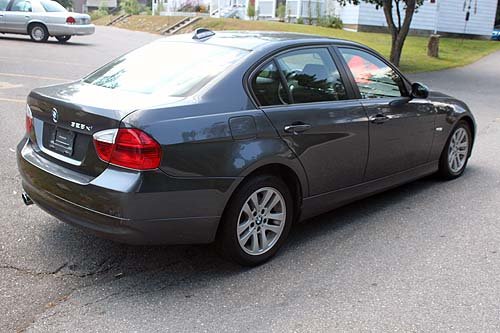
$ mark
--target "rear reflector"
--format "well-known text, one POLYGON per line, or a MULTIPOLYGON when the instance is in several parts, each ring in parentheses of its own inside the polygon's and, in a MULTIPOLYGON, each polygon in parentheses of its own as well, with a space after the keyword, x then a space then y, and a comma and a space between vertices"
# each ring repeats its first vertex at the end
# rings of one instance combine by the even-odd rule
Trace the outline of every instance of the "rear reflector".
POLYGON ((26 114, 25 125, 26 133, 29 135, 31 132, 33 128, 33 118, 31 110, 29 106, 30 105, 26 105, 26 114))
POLYGON ((76 22, 75 18, 74 18, 70 16, 71 17, 67 17, 66 22, 68 24, 75 24, 76 22))
POLYGON ((140 170, 149 170, 158 168, 160 164, 162 153, 160 145, 148 135, 139 129, 129 129, 121 128, 117 129, 105 130, 94 134, 94 144, 98 155, 100 159, 111 164, 131 169, 140 170))

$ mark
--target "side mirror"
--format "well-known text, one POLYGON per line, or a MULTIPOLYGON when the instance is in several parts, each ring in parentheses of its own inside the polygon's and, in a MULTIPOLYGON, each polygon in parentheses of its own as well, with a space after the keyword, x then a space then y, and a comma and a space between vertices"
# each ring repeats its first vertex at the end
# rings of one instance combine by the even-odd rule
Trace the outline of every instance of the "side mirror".
POLYGON ((424 99, 428 98, 429 94, 429 90, 428 87, 422 84, 417 82, 412 84, 412 90, 411 94, 413 98, 417 98, 424 99))

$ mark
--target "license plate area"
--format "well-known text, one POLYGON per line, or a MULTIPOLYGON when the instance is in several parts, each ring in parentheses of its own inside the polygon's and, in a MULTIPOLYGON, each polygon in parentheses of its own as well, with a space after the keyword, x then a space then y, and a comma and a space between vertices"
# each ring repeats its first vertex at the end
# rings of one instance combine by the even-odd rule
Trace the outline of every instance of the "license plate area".
POLYGON ((61 154, 69 157, 73 155, 73 150, 75 139, 75 133, 71 131, 60 128, 54 127, 52 130, 50 135, 49 146, 50 149, 61 154))

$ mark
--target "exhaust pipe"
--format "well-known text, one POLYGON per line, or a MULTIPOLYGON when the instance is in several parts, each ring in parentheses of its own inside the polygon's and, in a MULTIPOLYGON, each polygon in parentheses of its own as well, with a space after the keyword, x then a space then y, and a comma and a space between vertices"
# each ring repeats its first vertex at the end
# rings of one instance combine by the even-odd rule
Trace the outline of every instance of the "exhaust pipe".
POLYGON ((25 205, 28 206, 34 204, 34 203, 27 193, 23 192, 25 193, 22 193, 22 198, 25 205))

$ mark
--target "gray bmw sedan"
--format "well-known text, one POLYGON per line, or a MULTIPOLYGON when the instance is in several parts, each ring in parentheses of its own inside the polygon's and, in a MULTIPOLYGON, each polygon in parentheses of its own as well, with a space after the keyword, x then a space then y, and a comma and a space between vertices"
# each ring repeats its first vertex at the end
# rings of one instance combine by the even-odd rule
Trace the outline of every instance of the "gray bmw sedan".
POLYGON ((186 244, 215 242, 222 255, 242 265, 257 265, 271 258, 284 243, 293 224, 377 192, 432 174, 448 179, 458 178, 464 171, 472 150, 476 128, 473 116, 464 102, 444 94, 430 91, 422 84, 410 82, 392 65, 371 49, 353 42, 306 35, 264 32, 215 32, 199 28, 194 34, 168 37, 126 54, 76 82, 35 89, 29 95, 26 108, 26 135, 18 145, 17 157, 24 190, 23 199, 27 205, 34 203, 57 218, 100 236, 127 243, 142 244, 186 244))

